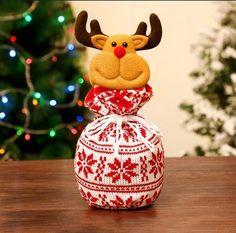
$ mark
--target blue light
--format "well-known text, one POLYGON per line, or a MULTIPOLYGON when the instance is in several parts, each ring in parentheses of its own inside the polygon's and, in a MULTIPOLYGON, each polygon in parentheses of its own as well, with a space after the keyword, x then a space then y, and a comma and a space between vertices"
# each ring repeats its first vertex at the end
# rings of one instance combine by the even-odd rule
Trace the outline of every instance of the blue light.
POLYGON ((75 49, 75 45, 71 43, 70 42, 67 46, 67 49, 71 51, 73 51, 75 49))
POLYGON ((8 102, 8 98, 6 96, 2 96, 2 103, 4 103, 4 104, 8 102))
POLYGON ((83 122, 84 118, 82 117, 84 116, 78 115, 77 114, 76 119, 78 122, 83 122))
POLYGON ((12 51, 11 49, 9 53, 10 57, 15 57, 16 56, 16 52, 13 48, 12 51))
POLYGON ((71 92, 75 91, 75 85, 69 85, 67 88, 68 91, 71 92))
POLYGON ((64 16, 58 16, 58 20, 60 23, 64 22, 65 18, 64 16))
POLYGON ((0 112, 0 119, 4 119, 6 115, 4 112, 0 112))
POLYGON ((52 106, 55 106, 57 104, 56 100, 50 100, 49 104, 52 106))

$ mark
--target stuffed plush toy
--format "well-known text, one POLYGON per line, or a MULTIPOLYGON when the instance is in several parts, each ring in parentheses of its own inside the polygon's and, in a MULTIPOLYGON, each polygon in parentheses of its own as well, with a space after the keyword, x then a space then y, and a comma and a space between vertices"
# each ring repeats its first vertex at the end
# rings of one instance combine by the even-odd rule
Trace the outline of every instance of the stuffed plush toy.
POLYGON ((76 177, 80 193, 89 205, 96 207, 108 209, 126 209, 142 207, 150 204, 157 199, 162 187, 163 177, 163 161, 164 153, 160 133, 157 127, 137 114, 138 110, 152 97, 152 89, 147 83, 150 76, 149 64, 140 56, 135 51, 155 48, 161 40, 162 30, 160 21, 156 14, 150 14, 151 33, 147 36, 146 33, 147 25, 143 22, 140 23, 135 34, 130 36, 121 34, 108 36, 103 33, 97 20, 92 20, 90 24, 91 30, 90 34, 86 29, 87 17, 87 11, 82 11, 77 18, 75 28, 75 35, 78 41, 83 45, 101 50, 101 52, 94 56, 90 64, 90 75, 89 77, 92 87, 85 99, 85 106, 97 114, 97 118, 86 126, 80 137, 77 144, 75 157, 74 161, 76 177))

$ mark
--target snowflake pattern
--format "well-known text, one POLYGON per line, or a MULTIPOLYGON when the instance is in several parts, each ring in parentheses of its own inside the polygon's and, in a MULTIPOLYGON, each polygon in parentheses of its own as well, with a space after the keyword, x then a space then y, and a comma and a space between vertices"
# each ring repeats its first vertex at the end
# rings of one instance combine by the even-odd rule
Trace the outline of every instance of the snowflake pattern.
POLYGON ((144 86, 146 87, 126 90, 113 90, 101 87, 95 87, 91 88, 85 99, 85 106, 89 108, 92 111, 100 115, 115 114, 123 115, 132 114, 136 114, 139 109, 153 96, 152 89, 149 85, 144 86))
POLYGON ((78 174, 82 172, 83 172, 86 178, 88 178, 88 174, 94 174, 93 170, 92 169, 92 165, 93 165, 98 161, 93 159, 93 154, 91 154, 87 156, 84 150, 81 151, 83 152, 78 152, 78 157, 79 161, 77 162, 78 168, 78 174))
POLYGON ((163 161, 162 163, 163 157, 163 150, 160 150, 158 147, 158 150, 156 154, 152 153, 152 159, 148 161, 151 166, 152 166, 150 172, 149 170, 149 174, 153 173, 155 178, 156 178, 157 174, 160 173, 161 173, 163 166, 163 161))
POLYGON ((131 183, 131 178, 139 175, 133 170, 139 165, 137 163, 133 163, 131 162, 131 158, 129 158, 123 163, 121 163, 116 157, 114 160, 114 163, 108 163, 108 165, 111 170, 110 172, 106 174, 107 177, 111 177, 112 179, 112 183, 116 183, 118 181, 123 179, 129 183, 131 183))
POLYGON ((85 193, 85 191, 81 188, 80 187, 80 192, 82 196, 82 198, 90 205, 94 205, 95 207, 97 200, 98 202, 98 198, 97 198, 93 196, 92 195, 90 192, 85 193))
POLYGON ((139 200, 133 200, 133 196, 131 196, 125 200, 120 197, 117 195, 116 194, 116 198, 115 200, 111 200, 111 203, 117 207, 130 208, 136 208, 140 207, 143 203, 146 198, 147 200, 148 194, 146 195, 142 195, 139 200))

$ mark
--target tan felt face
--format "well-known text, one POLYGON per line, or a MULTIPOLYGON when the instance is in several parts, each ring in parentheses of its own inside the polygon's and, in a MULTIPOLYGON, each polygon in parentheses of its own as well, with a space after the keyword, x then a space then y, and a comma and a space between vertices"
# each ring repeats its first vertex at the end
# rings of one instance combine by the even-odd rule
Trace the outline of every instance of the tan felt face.
POLYGON ((94 56, 90 64, 90 81, 92 85, 96 85, 108 88, 120 90, 125 89, 129 89, 142 87, 146 85, 149 79, 150 73, 149 67, 147 63, 141 56, 137 55, 135 49, 145 46, 148 41, 148 37, 136 35, 134 36, 120 35, 116 35, 108 37, 101 35, 97 35, 92 38, 92 43, 98 48, 102 48, 102 52, 94 56))

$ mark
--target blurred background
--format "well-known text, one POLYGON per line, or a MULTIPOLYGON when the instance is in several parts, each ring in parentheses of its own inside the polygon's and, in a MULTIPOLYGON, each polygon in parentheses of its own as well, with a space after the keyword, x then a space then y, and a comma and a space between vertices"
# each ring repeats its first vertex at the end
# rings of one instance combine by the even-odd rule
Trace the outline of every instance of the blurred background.
POLYGON ((236 155, 236 16, 236 2, 185 2, 111 1, 73 1, 69 2, 57 1, 38 2, 28 1, 0 1, 0 108, 0 156, 1 160, 22 159, 37 159, 72 158, 74 153, 76 141, 89 119, 89 114, 82 104, 89 87, 87 73, 90 59, 99 51, 91 48, 85 48, 74 39, 74 17, 82 10, 87 10, 89 19, 98 19, 104 33, 110 35, 119 33, 128 34, 134 34, 140 21, 146 21, 149 33, 149 15, 153 12, 157 14, 161 20, 163 28, 163 36, 160 45, 155 49, 138 52, 149 64, 151 72, 150 84, 153 88, 154 96, 140 111, 141 115, 159 126, 164 136, 164 144, 167 157, 180 156, 223 156, 236 155))

